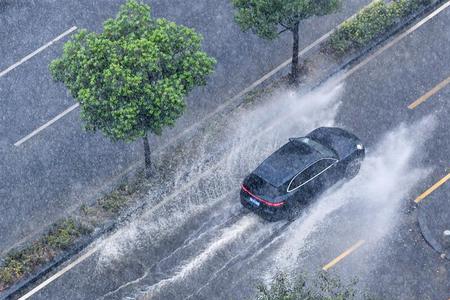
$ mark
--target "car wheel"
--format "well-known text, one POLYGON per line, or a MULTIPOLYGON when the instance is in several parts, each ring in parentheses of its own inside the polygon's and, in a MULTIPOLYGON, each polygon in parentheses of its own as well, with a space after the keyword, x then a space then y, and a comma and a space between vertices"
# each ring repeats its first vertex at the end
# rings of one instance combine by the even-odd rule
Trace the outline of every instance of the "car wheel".
POLYGON ((347 179, 351 179, 355 177, 359 172, 361 166, 362 160, 361 158, 356 158, 347 164, 345 171, 345 176, 347 179))

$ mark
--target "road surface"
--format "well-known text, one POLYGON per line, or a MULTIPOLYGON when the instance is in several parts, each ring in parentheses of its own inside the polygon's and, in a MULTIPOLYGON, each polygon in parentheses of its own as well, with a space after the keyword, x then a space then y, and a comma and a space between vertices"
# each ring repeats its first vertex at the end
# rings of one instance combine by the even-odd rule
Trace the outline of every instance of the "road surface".
MULTIPOLYGON (((75 103, 62 85, 53 82, 48 71, 48 64, 61 53, 63 44, 75 31, 70 30, 74 27, 100 31, 104 20, 115 15, 122 1, 90 1, 86 0, 74 1, 63 0, 17 1, 6 0, 0 2, 0 109, 1 113, 0 124, 0 204, 2 211, 0 222, 0 254, 21 241, 32 238, 34 234, 78 207, 83 203, 91 203, 134 164, 142 159, 141 143, 112 143, 100 134, 91 134, 83 131, 77 108, 64 115, 60 115, 75 103), (42 126, 46 128, 28 139, 22 140, 42 126), (53 118, 63 116, 53 123, 53 118), (27 57, 37 51, 35 55, 27 57)), ((145 1, 152 5, 154 17, 163 17, 194 28, 204 36, 204 49, 218 60, 216 71, 211 77, 207 86, 194 91, 188 99, 188 110, 173 130, 167 131, 161 139, 151 139, 154 148, 162 144, 187 126, 196 122, 220 104, 290 57, 291 39, 287 33, 275 42, 264 41, 249 33, 242 33, 233 20, 233 10, 229 0, 174 1, 145 1)), ((308 45, 369 2, 368 0, 346 1, 341 13, 305 22, 302 26, 301 49, 308 45)))
POLYGON ((85 252, 79 262, 33 293, 31 299, 246 299, 254 295, 256 283, 268 281, 278 270, 293 272, 306 271, 313 274, 323 269, 347 280, 354 277, 359 278, 358 287, 382 299, 448 299, 450 295, 450 262, 441 258, 421 239, 414 199, 449 172, 450 150, 449 111, 450 86, 446 85, 439 89, 433 88, 450 76, 450 34, 442 28, 450 27, 450 8, 446 8, 422 25, 375 56, 371 55, 355 72, 348 70, 332 82, 306 95, 296 92, 286 92, 269 96, 270 101, 242 106, 230 116, 216 120, 218 125, 200 134, 198 148, 185 150, 195 153, 193 161, 187 161, 185 167, 177 166, 174 176, 168 182, 170 192, 163 194, 149 193, 147 209, 140 216, 85 252), (367 156, 359 175, 351 181, 338 184, 328 193, 321 196, 293 221, 267 222, 241 208, 238 200, 239 186, 242 177, 289 137, 301 135, 316 127, 330 125, 341 126, 353 132, 364 141, 367 147, 367 156))

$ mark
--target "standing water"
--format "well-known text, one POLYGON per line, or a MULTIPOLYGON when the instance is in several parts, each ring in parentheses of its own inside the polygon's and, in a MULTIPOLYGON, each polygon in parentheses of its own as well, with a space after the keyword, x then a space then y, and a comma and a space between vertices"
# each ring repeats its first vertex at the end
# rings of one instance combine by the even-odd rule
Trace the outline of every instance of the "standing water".
POLYGON ((342 248, 338 241, 360 236, 371 242, 378 241, 393 229, 400 206, 416 183, 428 173, 413 162, 425 138, 425 132, 433 127, 434 119, 428 118, 411 125, 402 125, 385 136, 369 150, 359 175, 351 181, 339 183, 319 198, 293 222, 284 221, 269 223, 241 208, 239 201, 239 187, 242 179, 266 157, 293 136, 301 136, 319 126, 333 126, 339 105, 339 97, 344 86, 331 84, 304 95, 291 91, 276 92, 268 101, 257 106, 246 105, 219 120, 200 135, 198 147, 193 150, 195 155, 178 166, 173 176, 175 187, 164 194, 148 194, 148 207, 141 215, 103 241, 99 257, 98 272, 107 272, 117 261, 126 261, 131 256, 142 264, 146 271, 136 279, 120 286, 104 296, 149 299, 163 299, 239 298, 252 296, 256 281, 269 279, 279 270, 295 273, 311 266, 316 247, 329 247, 332 253, 342 248), (411 129, 416 133, 415 138, 409 137, 411 129))

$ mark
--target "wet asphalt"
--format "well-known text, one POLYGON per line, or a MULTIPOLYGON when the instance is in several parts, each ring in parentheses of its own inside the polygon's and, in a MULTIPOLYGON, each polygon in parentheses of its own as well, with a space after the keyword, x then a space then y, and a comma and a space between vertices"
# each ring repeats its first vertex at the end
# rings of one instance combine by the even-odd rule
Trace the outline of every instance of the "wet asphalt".
MULTIPOLYGON (((113 143, 100 135, 84 132, 76 109, 17 148, 13 144, 75 103, 63 86, 53 82, 48 71, 48 64, 61 53, 65 37, 7 74, 0 78, 0 205, 2 213, 0 219, 0 253, 28 239, 56 220, 76 209, 83 203, 90 203, 119 179, 130 166, 142 159, 140 143, 113 143)), ((162 144, 185 127, 198 121, 201 117, 287 59, 290 54, 290 35, 284 35, 275 42, 264 41, 249 33, 242 33, 232 18, 232 8, 229 1, 145 1, 152 5, 154 17, 163 17, 194 28, 204 36, 204 49, 218 60, 215 74, 211 76, 207 86, 194 91, 188 99, 188 109, 175 128, 167 131, 162 138, 152 138, 153 149, 162 144)), ((47 0, 19 1, 3 0, 0 4, 0 71, 7 68, 73 26, 100 31, 102 22, 115 14, 122 1, 65 1, 47 0)), ((301 48, 305 47, 368 2, 367 0, 347 0, 341 12, 331 16, 307 21, 302 26, 301 48)))
POLYGON ((249 106, 220 122, 224 124, 218 132, 200 134, 199 149, 191 149, 195 163, 206 167, 185 166, 188 176, 177 175, 173 184, 180 187, 180 194, 162 196, 150 193, 147 200, 151 205, 136 221, 124 226, 114 235, 106 239, 98 252, 36 294, 32 299, 246 299, 254 294, 255 285, 280 270, 315 272, 359 240, 365 241, 361 247, 328 271, 346 280, 355 277, 359 279, 358 287, 383 299, 447 299, 450 295, 450 264, 429 247, 422 238, 417 222, 417 209, 412 201, 421 193, 448 173, 450 132, 448 126, 450 88, 446 87, 415 109, 410 111, 407 106, 450 75, 449 59, 450 33, 444 30, 450 24, 450 9, 447 9, 348 78, 337 98, 309 105, 311 99, 301 100, 298 110, 291 108, 289 117, 264 119, 257 106, 249 106), (359 177, 318 199, 293 222, 284 221, 268 223, 241 208, 237 200, 239 179, 290 135, 304 133, 331 120, 334 125, 344 127, 358 135, 368 147, 366 164, 359 177), (214 159, 210 162, 210 153, 223 153, 214 159), (287 123, 298 114, 298 124, 287 123), (336 100, 341 104, 335 109, 336 100), (393 138, 385 137, 390 132, 393 138))
MULTIPOLYGON (((205 134, 202 148, 195 156, 201 164, 206 163, 205 153, 224 153, 217 156, 215 164, 203 170, 187 167, 190 178, 181 177, 173 184, 180 187, 179 193, 165 197, 149 194, 148 201, 154 204, 136 220, 105 240, 97 253, 36 294, 33 299, 246 299, 254 295, 256 284, 266 280, 280 269, 295 273, 303 271, 314 273, 358 241, 363 241, 363 245, 328 271, 346 280, 358 277, 358 288, 383 299, 447 299, 450 295, 450 262, 442 259, 422 238, 417 221, 418 207, 412 202, 417 196, 448 173, 450 157, 449 105, 450 87, 446 87, 412 111, 407 106, 450 75, 449 60, 450 33, 442 29, 450 24, 450 9, 446 9, 419 29, 377 57, 347 79, 335 98, 319 93, 324 100, 317 98, 299 100, 297 109, 288 109, 284 117, 267 120, 260 113, 270 108, 277 112, 277 106, 249 106, 226 118, 218 133, 205 134), (292 222, 284 221, 269 223, 241 208, 237 200, 239 179, 290 135, 308 131, 331 120, 332 124, 346 128, 359 136, 367 145, 367 157, 359 176, 322 196, 292 222), (297 124, 288 121, 298 114, 297 124), (233 120, 241 120, 243 124, 236 125, 233 120), (223 144, 214 142, 225 137, 223 144), (307 103, 315 99, 318 103, 307 103)), ((449 197, 442 193, 435 193, 434 197, 449 197)))

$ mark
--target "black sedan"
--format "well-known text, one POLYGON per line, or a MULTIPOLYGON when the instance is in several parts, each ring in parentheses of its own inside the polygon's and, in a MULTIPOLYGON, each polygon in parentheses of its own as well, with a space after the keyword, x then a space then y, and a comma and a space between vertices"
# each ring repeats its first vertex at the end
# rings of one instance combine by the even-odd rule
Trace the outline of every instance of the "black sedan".
POLYGON ((242 185, 240 195, 242 205, 260 214, 267 219, 276 220, 287 216, 293 207, 300 203, 305 203, 315 195, 324 190, 343 178, 352 178, 359 172, 360 166, 365 154, 364 146, 356 136, 340 128, 328 127, 321 127, 313 131, 304 137, 290 138, 288 142, 262 162, 251 174, 246 177, 242 185))

